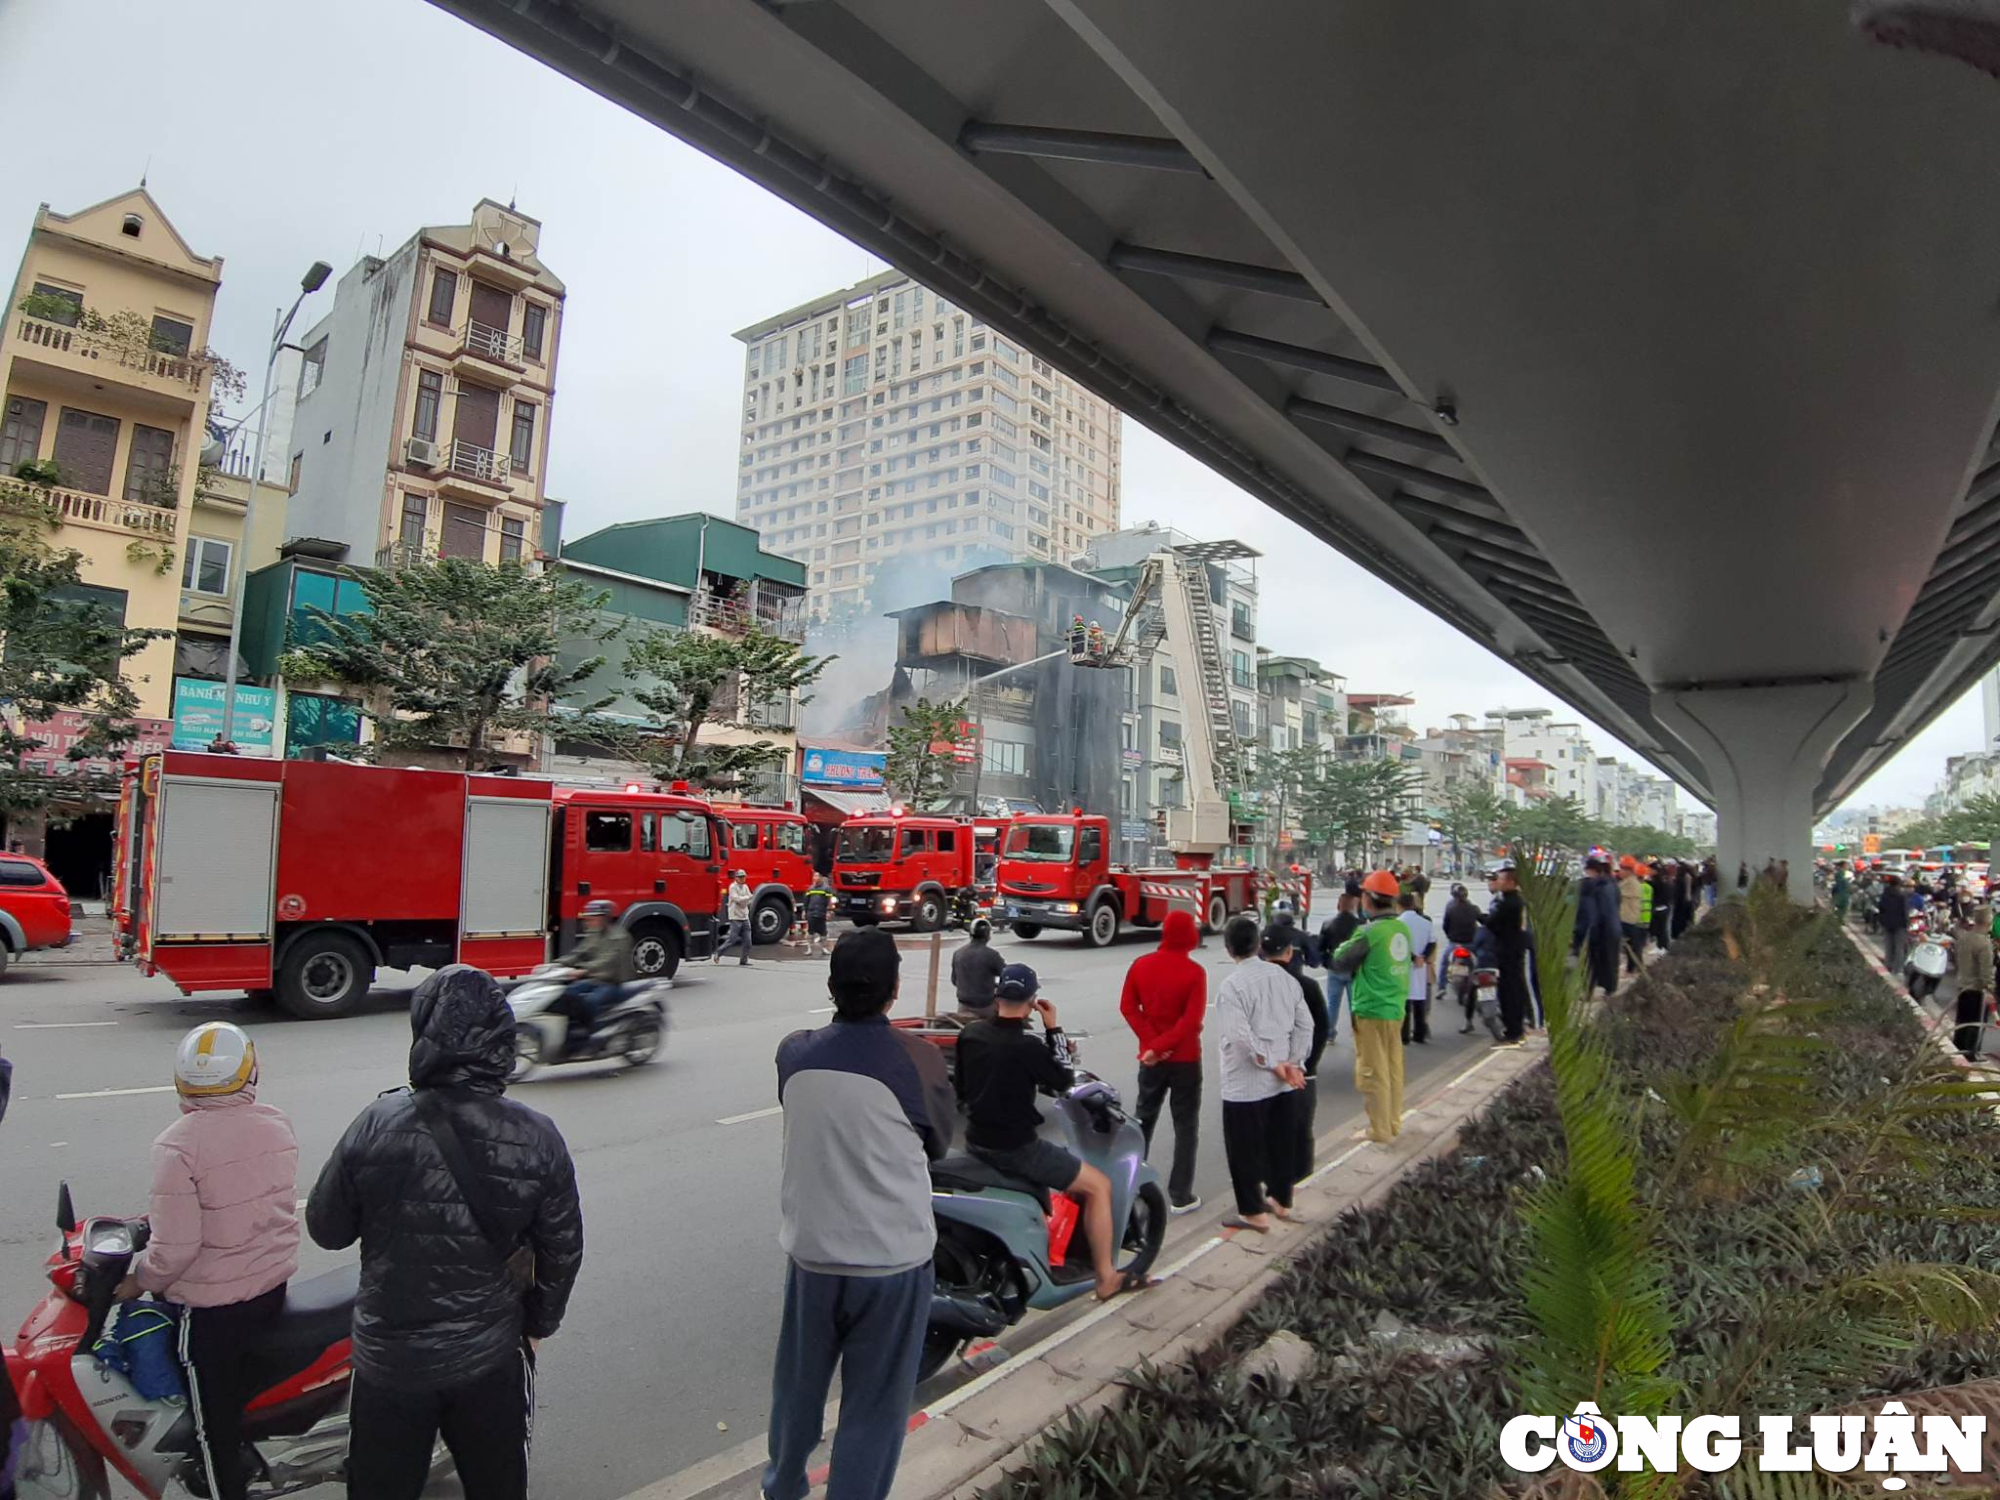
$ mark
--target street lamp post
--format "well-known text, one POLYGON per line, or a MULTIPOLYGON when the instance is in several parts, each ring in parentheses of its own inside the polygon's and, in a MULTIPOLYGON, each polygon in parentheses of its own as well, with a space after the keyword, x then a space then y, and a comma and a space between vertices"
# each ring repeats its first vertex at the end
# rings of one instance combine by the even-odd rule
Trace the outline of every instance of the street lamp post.
POLYGON ((330 264, 316 260, 300 280, 300 292, 289 309, 276 319, 268 356, 259 411, 259 423, 245 505, 242 533, 233 561, 235 576, 225 672, 222 724, 218 741, 232 752, 238 672, 237 665, 247 578, 247 547, 265 450, 276 360, 292 322, 305 297, 318 290, 332 274, 330 264))

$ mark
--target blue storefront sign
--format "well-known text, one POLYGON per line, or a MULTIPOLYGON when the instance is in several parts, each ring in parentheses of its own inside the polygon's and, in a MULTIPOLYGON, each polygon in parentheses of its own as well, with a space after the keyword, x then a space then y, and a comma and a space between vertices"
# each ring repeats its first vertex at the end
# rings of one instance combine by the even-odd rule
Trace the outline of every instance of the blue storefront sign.
MULTIPOLYGON (((175 749, 206 749, 222 731, 223 723, 224 683, 179 677, 175 679, 172 744, 175 749)), ((270 688, 238 684, 232 738, 240 754, 270 757, 274 752, 274 733, 276 717, 276 691, 270 688)))
POLYGON ((801 779, 804 784, 851 788, 878 789, 885 783, 886 753, 860 752, 806 746, 803 751, 801 779))

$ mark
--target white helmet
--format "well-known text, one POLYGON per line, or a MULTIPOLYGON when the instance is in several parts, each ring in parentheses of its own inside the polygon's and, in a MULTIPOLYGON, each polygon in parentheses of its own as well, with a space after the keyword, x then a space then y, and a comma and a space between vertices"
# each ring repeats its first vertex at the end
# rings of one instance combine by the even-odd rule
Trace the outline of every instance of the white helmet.
POLYGON ((235 1093, 256 1082, 257 1060, 254 1042, 240 1027, 228 1022, 209 1022, 187 1033, 178 1046, 175 1065, 175 1086, 182 1098, 216 1097, 235 1093))

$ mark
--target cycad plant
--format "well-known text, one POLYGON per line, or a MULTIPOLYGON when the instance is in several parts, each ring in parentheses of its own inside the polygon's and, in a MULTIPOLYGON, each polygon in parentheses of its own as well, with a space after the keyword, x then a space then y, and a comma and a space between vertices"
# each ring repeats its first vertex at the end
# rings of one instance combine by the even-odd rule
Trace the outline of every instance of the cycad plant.
MULTIPOLYGON (((1575 914, 1575 893, 1553 857, 1523 859, 1521 882, 1533 929, 1566 1160, 1522 1208, 1536 1253, 1521 1280, 1535 1332, 1517 1348, 1514 1371, 1526 1410, 1563 1414, 1589 1399, 1607 1415, 1812 1410, 1830 1392, 1853 1390, 1919 1340, 1976 1332, 2000 1320, 2000 1275, 1979 1266, 1870 1257, 1863 1221, 1884 1216, 2000 1217, 2000 1211, 1923 1194, 1923 1180, 1961 1151, 1944 1122, 1994 1105, 1990 1083, 1959 1078, 1925 1038, 1867 1065, 1890 1068, 1885 1087, 1836 1098, 1825 1081, 1837 1062, 1820 1032, 1840 1030, 1844 996, 1810 997, 1821 943, 1846 940, 1823 919, 1804 916, 1777 891, 1754 893, 1716 916, 1741 990, 1701 1058, 1633 1099, 1614 1045, 1617 1012, 1594 1018, 1580 1002, 1584 980, 1566 952, 1575 914), (1698 1200, 1760 1203, 1767 1248, 1785 1265, 1839 1268, 1807 1289, 1774 1291, 1719 1337, 1689 1337, 1699 1362, 1679 1365, 1663 1252, 1671 1215, 1698 1200)), ((1679 1494, 1684 1476, 1600 1475, 1618 1496, 1679 1494)), ((1794 1488, 1801 1498, 1841 1493, 1806 1477, 1794 1488)), ((1729 1494, 1792 1494, 1744 1479, 1729 1494)))
POLYGON ((1662 1414, 1679 1389, 1666 1370, 1673 1350, 1667 1279, 1638 1189, 1638 1142, 1633 1113, 1601 1029, 1585 1023, 1583 972, 1569 961, 1577 898, 1557 853, 1537 850, 1516 861, 1535 951, 1538 985, 1546 1020, 1557 1108, 1566 1149, 1564 1161, 1530 1195, 1523 1212, 1535 1253, 1523 1276, 1523 1296, 1538 1331, 1518 1347, 1514 1372, 1528 1411, 1562 1414, 1588 1399, 1608 1414, 1662 1414))

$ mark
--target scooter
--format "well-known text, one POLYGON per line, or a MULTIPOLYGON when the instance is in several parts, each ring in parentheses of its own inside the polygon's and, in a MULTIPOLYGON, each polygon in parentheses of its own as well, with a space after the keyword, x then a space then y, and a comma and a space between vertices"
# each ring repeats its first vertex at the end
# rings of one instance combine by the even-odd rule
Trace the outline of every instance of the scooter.
POLYGON ((1922 918, 1913 916, 1911 924, 1911 948, 1904 966, 1904 978, 1910 994, 1918 1000, 1926 999, 1937 992, 1954 961, 1953 948, 1954 940, 1947 932, 1930 930, 1928 924, 1921 926, 1922 918))
POLYGON ((1498 994, 1499 969, 1478 966, 1473 950, 1464 946, 1454 946, 1446 957, 1444 971, 1448 993, 1458 1002, 1465 1020, 1464 1032, 1472 1031, 1475 1015, 1497 1041, 1503 1038, 1504 1029, 1499 1019, 1498 994))
MULTIPOLYGON (((938 1372, 968 1341, 995 1336, 1034 1309, 1051 1309, 1094 1294, 1095 1280, 1088 1246, 1082 1242, 1076 1201, 1008 1177, 973 1156, 959 1154, 932 1164, 933 1207, 938 1233, 934 1262, 936 1282, 918 1374, 921 1381, 938 1372)), ((1112 1185, 1112 1220, 1122 1227, 1116 1264, 1121 1272, 1143 1276, 1157 1259, 1164 1237, 1169 1209, 1159 1175, 1145 1160, 1145 1143, 1139 1127, 1122 1110, 1120 1096, 1110 1085, 1079 1069, 1073 1086, 1044 1121, 1044 1134, 1106 1174, 1112 1185)))
POLYGON ((671 981, 643 980, 622 986, 622 995, 600 1015, 591 1033, 580 1039, 571 1038, 569 1017, 550 1009, 576 976, 575 971, 559 966, 544 965, 508 995, 516 1022, 513 1082, 526 1078, 536 1067, 616 1058, 635 1068, 652 1061, 663 1043, 667 1024, 665 996, 671 981))
MULTIPOLYGON (((57 1224, 63 1238, 46 1263, 52 1289, 26 1319, 4 1361, 20 1399, 27 1432, 17 1483, 20 1500, 108 1500, 114 1472, 148 1500, 159 1500, 176 1481, 190 1494, 206 1495, 205 1470, 195 1438, 195 1420, 186 1399, 142 1397, 125 1376, 92 1356, 119 1287, 150 1235, 147 1220, 96 1216, 78 1222, 66 1182, 58 1194, 57 1224)), ((288 1285, 283 1312, 263 1335, 256 1353, 260 1391, 247 1408, 245 1431, 253 1500, 286 1495, 342 1481, 346 1459, 351 1378, 350 1333, 360 1274, 356 1264, 288 1285)))

